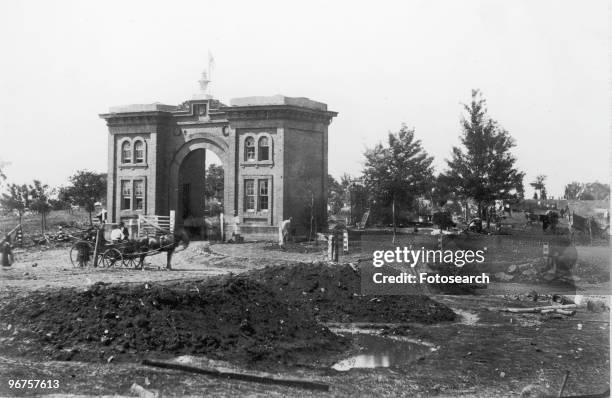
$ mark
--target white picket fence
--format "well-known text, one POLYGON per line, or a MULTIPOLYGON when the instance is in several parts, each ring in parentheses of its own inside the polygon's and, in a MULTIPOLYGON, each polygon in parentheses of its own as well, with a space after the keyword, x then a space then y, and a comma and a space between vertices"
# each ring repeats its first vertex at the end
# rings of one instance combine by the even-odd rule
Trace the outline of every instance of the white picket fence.
POLYGON ((174 232, 175 222, 175 211, 170 211, 170 216, 152 215, 139 215, 137 221, 137 237, 156 236, 174 232))

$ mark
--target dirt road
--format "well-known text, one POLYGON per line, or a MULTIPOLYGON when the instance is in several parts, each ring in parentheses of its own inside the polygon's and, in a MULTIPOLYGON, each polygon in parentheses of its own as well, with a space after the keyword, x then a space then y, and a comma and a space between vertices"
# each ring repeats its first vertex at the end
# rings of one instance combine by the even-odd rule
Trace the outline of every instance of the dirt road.
MULTIPOLYGON (((379 368, 338 371, 314 362, 297 367, 269 366, 267 371, 278 377, 297 377, 329 384, 331 393, 315 393, 307 390, 220 379, 152 368, 129 362, 113 362, 41 361, 35 357, 23 358, 16 352, 0 351, 0 394, 4 396, 31 396, 33 391, 8 389, 8 379, 47 379, 59 381, 59 388, 35 392, 42 393, 100 395, 130 395, 130 385, 136 383, 148 389, 161 391, 164 396, 310 396, 471 396, 475 397, 518 396, 525 385, 534 384, 553 391, 558 389, 566 371, 570 370, 565 395, 601 392, 609 387, 609 312, 597 313, 579 307, 575 316, 558 318, 534 314, 511 314, 488 310, 492 308, 543 304, 519 302, 508 296, 436 296, 435 300, 452 308, 460 316, 457 321, 428 325, 414 323, 401 325, 373 324, 366 328, 390 341, 387 349, 377 353, 383 358, 398 350, 402 341, 413 341, 427 349, 424 355, 409 356, 402 362, 379 368)), ((18 262, 12 269, 3 271, 0 275, 3 302, 35 290, 45 291, 63 287, 76 287, 84 289, 97 282, 133 282, 199 279, 226 273, 237 273, 273 265, 289 265, 293 262, 312 262, 324 254, 274 251, 265 249, 265 244, 223 245, 209 247, 204 243, 194 243, 186 250, 175 255, 173 272, 164 270, 165 256, 150 257, 144 271, 117 269, 75 269, 69 264, 67 249, 55 249, 41 252, 17 253, 18 262)), ((243 363, 206 363, 210 366, 223 366, 238 371, 254 371, 243 363)), ((367 349, 357 344, 344 355, 350 357, 367 349)), ((175 361, 201 364, 204 359, 184 357, 175 361)), ((354 332, 364 332, 345 324, 334 326, 354 332)), ((6 331, 9 326, 1 321, 0 326, 6 331)))

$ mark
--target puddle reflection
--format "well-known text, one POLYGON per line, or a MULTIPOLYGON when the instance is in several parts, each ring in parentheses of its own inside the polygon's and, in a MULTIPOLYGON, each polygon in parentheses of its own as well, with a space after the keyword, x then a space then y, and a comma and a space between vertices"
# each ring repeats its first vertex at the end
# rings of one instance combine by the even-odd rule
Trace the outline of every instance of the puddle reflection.
POLYGON ((430 348, 421 344, 397 341, 382 337, 364 334, 358 334, 354 336, 362 349, 359 354, 343 360, 332 366, 332 368, 338 371, 346 371, 356 368, 371 368, 388 367, 405 364, 415 361, 417 358, 430 352, 430 348))

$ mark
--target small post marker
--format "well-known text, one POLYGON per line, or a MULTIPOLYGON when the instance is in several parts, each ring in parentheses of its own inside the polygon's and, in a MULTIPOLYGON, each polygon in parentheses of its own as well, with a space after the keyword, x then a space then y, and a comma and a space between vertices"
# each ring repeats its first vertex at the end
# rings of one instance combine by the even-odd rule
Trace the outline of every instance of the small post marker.
POLYGON ((19 247, 20 245, 20 248, 23 244, 23 234, 21 225, 20 225, 16 232, 16 241, 19 247))
POLYGON ((345 253, 349 253, 349 235, 348 230, 345 229, 343 232, 343 252, 345 253))
POLYGON ((100 227, 101 228, 97 229, 96 235, 96 239, 94 248, 93 265, 95 267, 97 267, 98 263, 98 258, 99 248, 102 232, 102 228, 100 227))

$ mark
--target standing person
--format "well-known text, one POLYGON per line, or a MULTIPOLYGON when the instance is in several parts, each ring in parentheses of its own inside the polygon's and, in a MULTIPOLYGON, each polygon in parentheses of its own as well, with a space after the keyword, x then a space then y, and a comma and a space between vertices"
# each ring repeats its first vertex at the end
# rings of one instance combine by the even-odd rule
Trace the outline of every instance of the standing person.
POLYGON ((283 249, 285 245, 289 236, 290 232, 292 217, 289 217, 289 219, 282 221, 280 225, 279 232, 279 246, 283 249))
POLYGON ((2 260, 2 267, 9 267, 13 264, 14 260, 14 256, 12 250, 10 235, 7 235, 4 239, 0 245, 0 248, 2 260))
POLYGON ((96 217, 99 220, 100 224, 104 224, 107 222, 107 218, 108 214, 106 210, 106 209, 103 208, 101 203, 100 202, 96 202, 94 205, 96 209, 99 209, 99 211, 96 215, 96 217))

